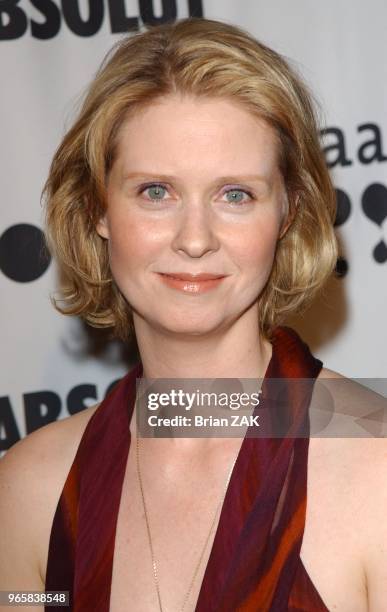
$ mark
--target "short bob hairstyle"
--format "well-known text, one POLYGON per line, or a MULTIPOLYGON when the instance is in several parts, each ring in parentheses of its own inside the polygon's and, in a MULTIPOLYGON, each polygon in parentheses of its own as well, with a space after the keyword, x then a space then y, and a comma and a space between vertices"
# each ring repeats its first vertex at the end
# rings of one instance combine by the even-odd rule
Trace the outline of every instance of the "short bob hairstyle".
POLYGON ((222 97, 239 103, 275 129, 279 142, 279 164, 287 193, 290 228, 278 241, 271 275, 259 297, 259 328, 264 337, 271 339, 273 328, 289 315, 306 307, 334 270, 337 258, 337 243, 333 227, 336 211, 336 198, 320 145, 316 113, 311 95, 300 77, 281 56, 238 27, 219 21, 201 18, 188 18, 155 26, 124 38, 108 54, 88 89, 78 116, 55 153, 43 192, 46 205, 46 238, 49 249, 56 258, 62 273, 61 300, 53 298, 54 306, 64 314, 79 315, 93 327, 112 327, 112 335, 127 341, 134 332, 131 309, 111 276, 107 241, 97 234, 96 225, 106 208, 106 181, 115 156, 120 127, 128 116, 162 96, 177 93, 203 97, 222 97))

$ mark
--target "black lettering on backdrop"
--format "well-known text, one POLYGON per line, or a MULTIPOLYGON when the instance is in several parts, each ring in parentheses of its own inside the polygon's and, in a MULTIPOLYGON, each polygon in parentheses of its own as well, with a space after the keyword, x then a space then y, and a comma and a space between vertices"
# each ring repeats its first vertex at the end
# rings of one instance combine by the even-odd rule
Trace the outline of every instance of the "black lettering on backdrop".
POLYGON ((31 0, 31 4, 45 17, 45 21, 43 23, 39 23, 31 19, 31 33, 33 37, 43 40, 49 39, 55 37, 59 32, 61 25, 61 19, 60 12, 56 4, 51 0, 31 0))
POLYGON ((108 6, 110 15, 111 29, 112 33, 118 33, 134 31, 138 31, 139 28, 138 19, 137 17, 129 17, 126 15, 125 4, 124 2, 117 2, 117 0, 108 0, 108 6))
POLYGON ((192 17, 203 17, 203 9, 202 0, 189 0, 188 5, 189 11, 189 15, 192 17))
POLYGON ((372 123, 366 123, 358 126, 358 132, 360 133, 366 130, 371 131, 373 135, 372 139, 365 142, 360 146, 358 153, 359 161, 364 164, 369 164, 375 161, 381 162, 383 161, 387 161, 387 156, 383 155, 382 146, 382 137, 380 128, 376 124, 372 123), (372 152, 367 157, 366 153, 367 149, 372 152))
POLYGON ((162 13, 160 17, 156 17, 154 13, 153 0, 140 0, 139 4, 140 8, 140 14, 142 19, 145 24, 150 25, 157 25, 157 24, 175 20, 177 15, 176 0, 162 0, 162 13))
MULTIPOLYGON (((321 130, 320 134, 323 138, 322 150, 325 154, 326 162, 328 167, 332 168, 338 165, 343 167, 353 165, 353 160, 350 159, 347 152, 347 144, 344 130, 337 127, 328 127, 321 130), (328 137, 328 143, 324 139, 328 137)), ((360 163, 364 164, 379 163, 387 161, 387 155, 383 153, 382 134, 381 128, 376 123, 363 123, 356 128, 359 134, 366 131, 371 132, 372 137, 359 145, 357 152, 357 158, 360 163)))
POLYGON ((38 392, 34 392, 23 394, 25 414, 26 432, 28 434, 43 426, 56 420, 59 416, 61 409, 61 399, 54 391, 39 391, 38 392), (45 408, 46 414, 42 413, 45 408))
MULTIPOLYGON (((76 35, 84 37, 92 36, 100 30, 105 16, 105 1, 107 5, 110 22, 111 33, 126 33, 139 30, 139 21, 138 16, 127 16, 126 11, 125 0, 89 0, 85 3, 88 9, 87 18, 81 14, 82 0, 30 0, 25 2, 27 7, 31 5, 42 14, 42 22, 29 19, 28 8, 19 6, 20 0, 0 0, 0 40, 11 40, 20 38, 25 34, 30 23, 31 34, 34 38, 43 40, 55 37, 61 29, 62 14, 68 28, 76 35)), ((177 16, 176 0, 161 0, 161 15, 156 16, 154 9, 154 0, 139 0, 139 8, 141 17, 144 23, 149 26, 176 20, 177 16)), ((202 0, 187 0, 189 17, 203 17, 203 11, 202 0)))
POLYGON ((27 19, 23 10, 18 6, 19 0, 2 0, 0 3, 0 40, 9 40, 16 39, 24 35, 27 29, 27 19))
POLYGON ((339 164, 342 166, 348 166, 353 164, 353 161, 347 158, 346 152, 345 137, 343 132, 340 128, 332 127, 321 129, 321 136, 333 136, 334 140, 333 144, 325 145, 322 148, 325 154, 327 164, 329 168, 331 168, 339 164), (334 156, 329 155, 333 152, 334 156))
POLYGON ((63 16, 70 30, 75 34, 84 37, 93 36, 101 28, 104 16, 104 9, 103 0, 88 0, 89 12, 88 20, 84 21, 80 13, 79 6, 79 0, 62 0, 62 6, 63 16))
MULTIPOLYGON (((60 397, 56 392, 49 390, 30 392, 22 395, 23 400, 24 416, 26 427, 26 436, 37 429, 54 421, 58 420, 62 406, 62 401, 60 397)), ((4 396, 0 398, 0 452, 6 451, 14 444, 20 440, 21 436, 9 396, 4 396)), ((74 387, 68 392, 67 396, 66 405, 69 415, 73 415, 87 408, 86 399, 98 400, 97 389, 96 385, 84 383, 74 387)), ((104 395, 105 398, 122 379, 120 378, 112 381, 108 386, 104 395)))
POLYGON ((15 443, 20 440, 20 434, 18 428, 12 409, 10 401, 8 397, 0 397, 0 452, 8 450, 15 443))
POLYGON ((95 385, 89 384, 84 384, 73 387, 68 394, 67 399, 67 409, 70 415, 72 415, 84 410, 88 406, 82 401, 90 398, 96 401, 97 397, 97 390, 95 385))

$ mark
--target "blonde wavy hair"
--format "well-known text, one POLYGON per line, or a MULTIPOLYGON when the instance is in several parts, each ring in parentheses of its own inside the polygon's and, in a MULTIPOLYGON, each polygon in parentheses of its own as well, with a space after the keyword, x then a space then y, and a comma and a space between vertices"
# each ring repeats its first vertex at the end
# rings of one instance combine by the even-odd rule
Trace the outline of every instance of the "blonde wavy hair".
POLYGON ((259 328, 264 337, 270 339, 273 328, 294 312, 306 308, 333 271, 337 258, 337 244, 333 227, 336 211, 335 193, 320 146, 317 116, 314 101, 306 85, 285 59, 240 28, 223 22, 201 18, 189 18, 156 26, 119 41, 106 57, 88 90, 78 116, 54 155, 43 193, 46 207, 45 226, 46 241, 62 272, 61 299, 51 297, 55 307, 63 314, 78 315, 95 327, 111 327, 113 336, 126 340, 134 333, 131 309, 112 277, 109 262, 107 241, 97 234, 96 225, 106 209, 106 181, 114 160, 120 128, 126 117, 163 96, 175 93, 225 98, 242 103, 244 107, 275 129, 280 141, 279 163, 288 197, 290 226, 285 235, 278 240, 273 268, 259 299, 259 328))

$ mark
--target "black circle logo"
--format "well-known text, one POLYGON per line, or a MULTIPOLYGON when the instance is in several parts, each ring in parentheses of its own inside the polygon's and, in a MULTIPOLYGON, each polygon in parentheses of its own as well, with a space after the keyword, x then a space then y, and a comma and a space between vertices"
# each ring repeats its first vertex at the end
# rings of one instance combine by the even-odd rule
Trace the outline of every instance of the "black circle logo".
POLYGON ((0 269, 9 279, 22 283, 34 281, 44 274, 50 264, 51 258, 48 252, 42 230, 33 225, 24 223, 11 226, 0 236, 0 269))

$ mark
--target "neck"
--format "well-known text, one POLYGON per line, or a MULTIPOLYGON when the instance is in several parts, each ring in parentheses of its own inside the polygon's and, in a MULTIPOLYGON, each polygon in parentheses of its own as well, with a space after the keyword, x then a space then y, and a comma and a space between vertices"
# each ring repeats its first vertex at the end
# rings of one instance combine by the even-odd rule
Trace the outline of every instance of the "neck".
POLYGON ((169 332, 152 327, 142 319, 134 317, 135 331, 143 368, 143 377, 149 378, 263 378, 272 354, 272 345, 259 334, 256 317, 246 317, 242 317, 228 328, 207 334, 193 335, 169 332))
MULTIPOLYGON (((272 344, 260 336, 258 328, 258 320, 256 312, 245 314, 228 328, 209 334, 192 335, 170 332, 154 328, 138 316, 133 317, 139 351, 143 369, 143 377, 148 379, 165 378, 264 378, 272 353, 272 344)), ((201 454, 202 448, 238 448, 243 440, 236 438, 228 440, 224 438, 161 438, 154 440, 144 440, 145 446, 152 444, 153 452, 159 452, 164 456, 165 449, 172 447, 186 453, 201 454)), ((132 434, 136 431, 135 414, 131 426, 132 434)))

